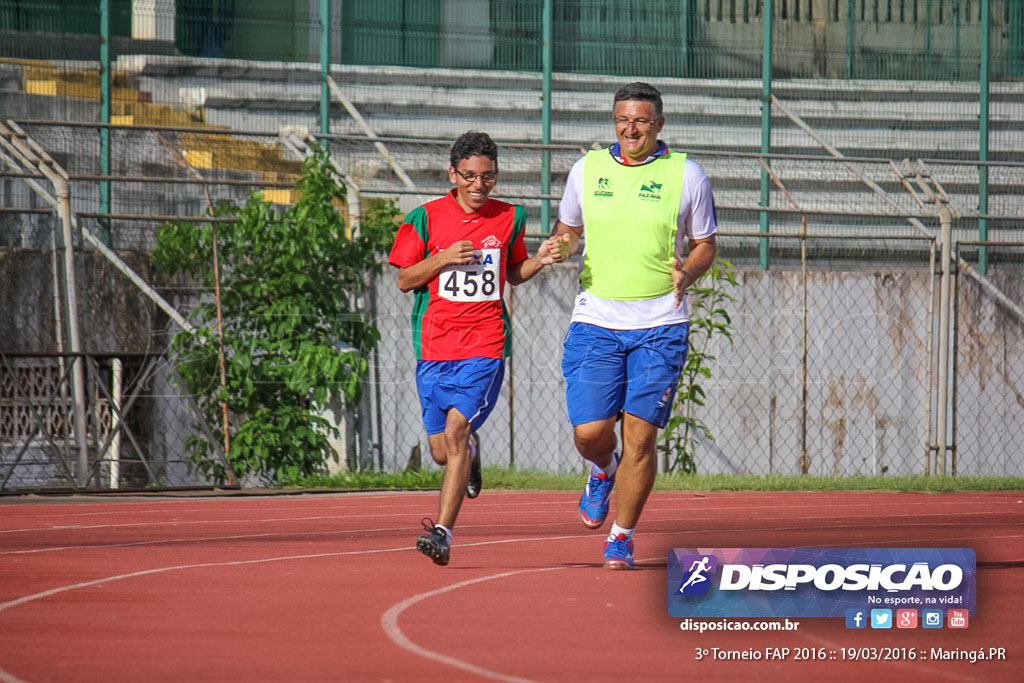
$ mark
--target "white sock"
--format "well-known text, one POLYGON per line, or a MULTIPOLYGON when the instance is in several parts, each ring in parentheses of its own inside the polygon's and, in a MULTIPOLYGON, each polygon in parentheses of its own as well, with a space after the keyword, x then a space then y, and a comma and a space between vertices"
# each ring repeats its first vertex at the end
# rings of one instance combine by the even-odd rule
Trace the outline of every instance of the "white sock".
POLYGON ((446 533, 449 544, 451 544, 452 538, 452 530, 444 526, 439 524, 435 524, 435 528, 443 529, 446 533))
POLYGON ((613 523, 609 536, 607 540, 612 541, 616 540, 620 534, 624 535, 627 539, 631 538, 635 530, 635 528, 628 529, 620 527, 617 523, 613 523))
POLYGON ((603 468, 594 465, 594 468, 599 471, 604 473, 609 477, 613 476, 617 470, 618 464, 618 451, 613 451, 612 457, 610 465, 603 468))

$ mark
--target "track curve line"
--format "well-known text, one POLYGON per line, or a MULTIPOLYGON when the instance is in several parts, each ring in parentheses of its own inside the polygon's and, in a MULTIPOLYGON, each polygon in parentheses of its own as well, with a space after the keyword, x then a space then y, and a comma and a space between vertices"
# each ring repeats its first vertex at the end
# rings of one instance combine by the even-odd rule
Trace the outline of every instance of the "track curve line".
POLYGON ((392 606, 381 616, 381 626, 390 640, 402 649, 423 657, 485 678, 513 683, 533 683, 531 680, 488 670, 465 661, 424 648, 411 641, 401 630, 398 624, 398 618, 406 609, 422 601, 448 592, 479 583, 527 573, 555 571, 575 567, 584 567, 588 565, 573 565, 569 566, 540 568, 509 571, 463 581, 444 587, 415 595, 392 606))

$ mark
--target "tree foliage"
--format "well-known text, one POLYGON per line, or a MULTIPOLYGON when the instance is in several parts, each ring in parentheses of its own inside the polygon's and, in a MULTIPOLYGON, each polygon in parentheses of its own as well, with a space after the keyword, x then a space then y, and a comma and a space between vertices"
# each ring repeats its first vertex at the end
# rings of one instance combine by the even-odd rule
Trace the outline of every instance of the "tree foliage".
POLYGON ((379 332, 356 306, 357 294, 365 288, 369 272, 381 270, 376 257, 387 249, 393 240, 397 210, 392 203, 380 204, 368 211, 354 235, 338 210, 345 203, 345 188, 333 180, 328 154, 322 150, 306 160, 297 188, 302 198, 280 212, 255 192, 244 206, 220 205, 213 213, 233 220, 217 224, 226 380, 226 387, 221 388, 214 292, 213 231, 209 224, 168 223, 160 228, 152 261, 160 273, 184 274, 199 282, 206 292, 189 316, 197 333, 179 332, 170 344, 182 386, 194 396, 205 428, 187 440, 188 457, 200 471, 223 483, 227 474, 222 455, 222 402, 226 402, 230 416, 230 468, 240 478, 254 472, 266 483, 286 483, 324 470, 333 426, 319 414, 331 395, 356 402, 368 367, 366 358, 378 340, 379 332))
POLYGON ((736 282, 732 264, 725 259, 717 258, 710 269, 688 290, 688 302, 690 306, 690 321, 689 346, 686 364, 680 377, 672 415, 661 437, 659 448, 662 452, 665 472, 697 473, 696 452, 699 437, 714 442, 714 436, 709 426, 696 416, 696 407, 704 407, 707 394, 701 382, 712 377, 711 365, 717 359, 710 351, 715 337, 722 336, 732 343, 731 320, 726 305, 737 300, 726 291, 726 285, 735 286, 736 282))

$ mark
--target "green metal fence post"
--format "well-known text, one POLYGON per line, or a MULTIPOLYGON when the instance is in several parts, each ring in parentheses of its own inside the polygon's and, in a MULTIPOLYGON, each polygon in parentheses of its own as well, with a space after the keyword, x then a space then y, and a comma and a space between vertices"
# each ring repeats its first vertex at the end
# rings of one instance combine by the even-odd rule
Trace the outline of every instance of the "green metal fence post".
POLYGON ((953 38, 954 46, 954 74, 958 80, 961 76, 962 63, 961 56, 961 31, 962 9, 961 0, 954 0, 953 10, 954 12, 953 38))
MULTIPOLYGON (((551 144, 552 77, 552 24, 553 20, 552 5, 552 0, 544 0, 543 9, 542 28, 542 142, 546 145, 551 144)), ((550 150, 546 149, 542 151, 541 184, 541 191, 544 196, 550 195, 550 167, 551 159, 550 150)), ((551 222, 550 211, 550 200, 544 198, 541 203, 541 232, 549 231, 551 222)))
MULTIPOLYGON (((100 175, 110 176, 110 131, 109 126, 111 119, 111 76, 110 53, 111 28, 110 13, 110 0, 100 0, 100 115, 101 119, 100 138, 100 175)), ((100 204, 100 213, 107 214, 111 213, 111 189, 109 181, 103 180, 99 182, 100 204)), ((112 246, 111 224, 109 218, 100 218, 100 240, 108 247, 112 246)))
MULTIPOLYGON (((989 134, 990 62, 991 56, 990 37, 991 13, 990 0, 981 0, 981 15, 980 19, 981 35, 980 98, 979 124, 980 128, 979 151, 980 162, 987 162, 989 155, 989 134)), ((988 241, 988 221, 984 217, 988 212, 988 183, 989 169, 987 165, 980 165, 979 170, 979 196, 978 211, 983 217, 979 219, 979 241, 988 241)), ((978 255, 978 269, 980 274, 986 275, 988 259, 987 246, 980 245, 978 255)))
POLYGON ((854 76, 854 62, 855 40, 855 12, 856 0, 847 0, 847 37, 846 78, 851 80, 854 76))
MULTIPOLYGON (((773 0, 764 0, 763 11, 762 90, 761 141, 761 154, 770 154, 771 148, 771 90, 772 68, 772 34, 773 0)), ((760 187, 761 191, 760 206, 767 208, 770 204, 770 186, 768 172, 762 168, 760 187)), ((760 243, 760 265, 763 270, 767 270, 769 266, 769 242, 768 238, 761 238, 760 243)), ((770 226, 770 214, 763 210, 760 214, 760 233, 768 233, 770 226)))
POLYGON ((680 14, 680 29, 679 27, 681 41, 680 60, 680 71, 679 76, 684 77, 691 77, 691 66, 690 68, 692 45, 691 25, 692 19, 692 0, 684 0, 681 5, 680 14))
POLYGON ((932 71, 931 41, 932 35, 932 21, 933 15, 932 0, 927 0, 926 5, 925 40, 925 53, 924 57, 925 73, 925 78, 930 78, 932 71))
MULTIPOLYGON (((321 27, 320 42, 320 64, 321 68, 320 81, 321 86, 320 99, 320 133, 325 134, 330 134, 330 92, 328 82, 328 77, 330 73, 330 0, 320 0, 320 23, 321 27)), ((326 147, 327 141, 323 140, 322 144, 326 147)))

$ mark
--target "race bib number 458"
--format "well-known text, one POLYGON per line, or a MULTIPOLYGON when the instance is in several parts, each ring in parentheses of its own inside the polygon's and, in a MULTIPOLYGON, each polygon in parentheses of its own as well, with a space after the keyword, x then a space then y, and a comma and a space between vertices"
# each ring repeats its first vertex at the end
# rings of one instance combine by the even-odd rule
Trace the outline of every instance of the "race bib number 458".
POLYGON ((491 301, 500 299, 500 285, 499 274, 501 249, 474 250, 473 261, 467 264, 447 266, 440 272, 438 290, 441 297, 452 301, 465 302, 491 301))

